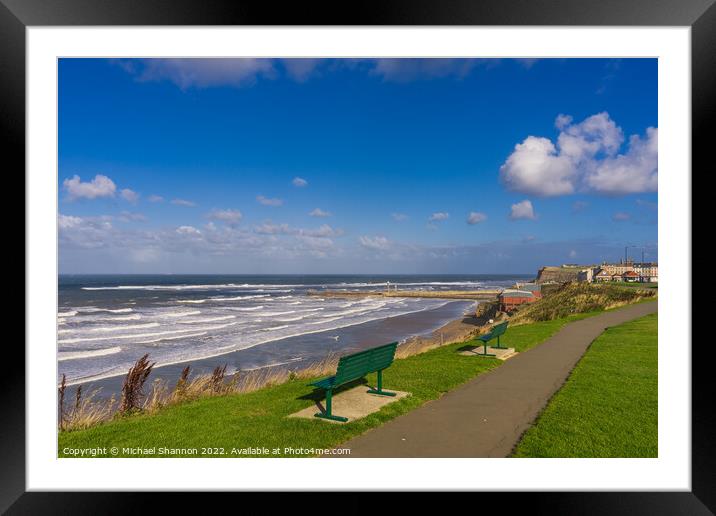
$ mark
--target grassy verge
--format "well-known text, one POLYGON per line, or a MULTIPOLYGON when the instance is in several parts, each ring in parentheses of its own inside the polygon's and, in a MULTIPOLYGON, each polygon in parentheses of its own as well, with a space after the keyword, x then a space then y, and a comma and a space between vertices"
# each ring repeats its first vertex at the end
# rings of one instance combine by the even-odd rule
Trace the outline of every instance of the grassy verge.
POLYGON ((592 344, 563 387, 552 399, 533 427, 528 430, 516 448, 515 457, 658 457, 657 422, 657 313, 634 321, 610 328, 592 344))
MULTIPOLYGON (((72 456, 68 449, 107 448, 96 456, 132 456, 125 448, 155 449, 151 456, 196 456, 191 449, 196 448, 199 456, 243 456, 241 450, 252 447, 266 448, 266 452, 253 450, 250 456, 297 456, 287 448, 309 450, 305 456, 318 454, 310 449, 330 448, 436 398, 478 375, 497 367, 501 362, 494 359, 463 356, 456 352, 467 343, 458 343, 445 346, 395 362, 384 374, 385 388, 412 392, 411 396, 386 406, 379 412, 345 425, 336 425, 317 420, 294 419, 287 416, 313 404, 307 380, 296 380, 248 393, 206 398, 183 404, 166 407, 154 414, 125 417, 87 429, 59 433, 58 450, 60 457, 72 456), (186 448, 185 452, 161 451, 162 447, 177 449, 186 448), (111 453, 112 446, 120 449, 117 455, 111 453)), ((519 326, 510 329, 502 340, 504 345, 524 351, 542 342, 567 323, 591 314, 579 314, 570 317, 519 326)), ((374 384, 375 378, 368 376, 368 383, 374 384)))
POLYGON ((653 283, 647 282, 643 283, 637 282, 632 283, 628 282, 616 282, 612 284, 615 286, 624 288, 647 289, 658 289, 658 283, 653 283))

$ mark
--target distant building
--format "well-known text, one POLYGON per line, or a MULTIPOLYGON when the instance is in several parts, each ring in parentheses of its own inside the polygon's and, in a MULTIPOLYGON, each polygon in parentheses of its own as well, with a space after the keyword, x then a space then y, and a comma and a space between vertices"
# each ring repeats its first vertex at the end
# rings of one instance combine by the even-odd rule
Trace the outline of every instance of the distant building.
MULTIPOLYGON (((573 281, 586 282, 607 282, 616 281, 658 282, 658 264, 649 262, 636 263, 632 260, 623 260, 618 263, 603 263, 599 266, 589 265, 564 264, 558 267, 552 266, 546 266, 539 269, 535 282, 539 284, 560 283, 565 283, 573 281), (631 273, 626 279, 623 275, 628 272, 636 273, 636 281, 631 273)), ((522 289, 522 285, 517 286, 522 289)))
POLYGON ((600 270, 600 268, 596 267, 590 267, 583 269, 579 272, 577 277, 577 281, 583 282, 587 282, 591 283, 595 281, 595 277, 600 270))
POLYGON ((651 262, 633 262, 633 260, 623 260, 618 263, 611 264, 607 263, 603 263, 600 268, 602 270, 594 277, 598 281, 618 281, 641 282, 650 282, 654 283, 658 282, 658 264, 651 262), (625 277, 625 273, 631 273, 625 277), (607 279, 609 275, 612 279, 607 279))
POLYGON ((612 281, 612 274, 605 269, 601 268, 600 268, 596 274, 594 276, 594 281, 599 282, 607 282, 612 281))
POLYGON ((634 263, 633 270, 640 276, 640 281, 645 282, 649 282, 658 283, 658 264, 649 262, 643 262, 641 263, 634 263))
POLYGON ((512 311, 522 304, 534 302, 538 300, 538 297, 533 292, 526 290, 505 289, 499 296, 500 310, 508 313, 512 311))
POLYGON ((538 299, 542 297, 542 285, 535 283, 525 283, 521 284, 518 290, 530 292, 538 299))
POLYGON ((618 263, 612 263, 614 264, 607 263, 603 263, 601 266, 602 269, 606 271, 613 276, 616 275, 621 275, 626 272, 633 269, 633 261, 626 261, 626 262, 622 260, 618 263))
POLYGON ((636 282, 640 281, 640 275, 633 270, 628 270, 630 271, 627 271, 621 275, 622 279, 622 281, 627 282, 636 282))

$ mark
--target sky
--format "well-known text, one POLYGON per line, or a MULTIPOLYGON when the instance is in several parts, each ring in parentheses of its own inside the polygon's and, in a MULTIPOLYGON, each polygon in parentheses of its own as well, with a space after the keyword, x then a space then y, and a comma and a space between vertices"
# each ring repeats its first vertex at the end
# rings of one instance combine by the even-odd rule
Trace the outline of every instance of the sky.
POLYGON ((534 273, 540 266, 620 260, 627 245, 629 256, 657 261, 657 59, 75 59, 59 60, 58 236, 60 273, 413 274, 534 273))

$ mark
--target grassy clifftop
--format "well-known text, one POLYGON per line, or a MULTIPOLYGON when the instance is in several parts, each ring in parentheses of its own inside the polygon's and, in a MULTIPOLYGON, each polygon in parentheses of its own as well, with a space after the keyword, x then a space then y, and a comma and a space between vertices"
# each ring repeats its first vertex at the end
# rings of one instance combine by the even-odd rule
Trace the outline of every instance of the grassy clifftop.
POLYGON ((522 306, 510 320, 515 323, 523 323, 545 321, 566 317, 573 314, 604 310, 649 299, 655 299, 657 292, 653 289, 627 288, 617 285, 607 284, 567 283, 560 289, 545 296, 539 301, 522 306))
POLYGON ((572 373, 564 387, 554 396, 533 427, 528 430, 517 447, 514 456, 521 457, 658 457, 658 314, 652 314, 640 319, 607 329, 591 346, 572 373))

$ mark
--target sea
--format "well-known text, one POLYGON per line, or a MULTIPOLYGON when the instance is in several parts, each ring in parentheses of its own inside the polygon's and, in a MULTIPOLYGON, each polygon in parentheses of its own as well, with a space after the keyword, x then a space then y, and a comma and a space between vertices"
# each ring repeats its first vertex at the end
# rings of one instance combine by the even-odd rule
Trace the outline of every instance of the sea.
MULTIPOLYGON (((69 385, 122 377, 143 354, 149 354, 155 371, 164 371, 164 376, 176 376, 184 366, 190 364, 196 372, 207 371, 222 363, 227 365, 227 373, 279 366, 299 368, 333 353, 340 353, 429 333, 475 308, 475 301, 389 297, 341 298, 320 296, 323 291, 359 291, 392 288, 429 291, 485 289, 510 286, 530 275, 141 275, 60 275, 58 287, 57 338, 58 382, 64 374, 69 385)), ((113 390, 119 385, 115 382, 103 382, 113 390)))

